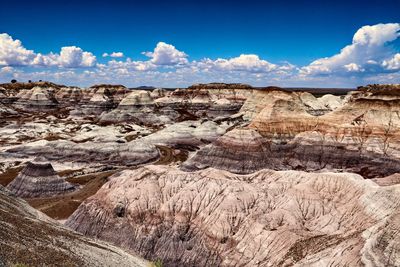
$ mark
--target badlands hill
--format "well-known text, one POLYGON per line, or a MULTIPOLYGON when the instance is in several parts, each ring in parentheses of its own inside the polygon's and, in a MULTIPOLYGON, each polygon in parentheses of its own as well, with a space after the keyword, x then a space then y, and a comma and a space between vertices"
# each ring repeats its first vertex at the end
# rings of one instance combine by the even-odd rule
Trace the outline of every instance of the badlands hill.
POLYGON ((400 262, 398 247, 400 243, 399 228, 400 186, 382 187, 358 175, 346 173, 309 173, 293 171, 280 172, 265 170, 246 176, 237 175, 214 169, 191 173, 183 172, 172 167, 150 166, 131 171, 124 171, 110 178, 108 184, 99 190, 96 195, 84 202, 65 224, 80 232, 109 241, 119 246, 137 251, 146 258, 160 258, 168 266, 319 266, 322 261, 328 266, 397 266, 400 262))
POLYGON ((148 90, 128 89, 123 86, 102 84, 86 88, 60 86, 46 82, 40 85, 0 89, 0 184, 8 188, 0 196, 1 218, 6 218, 0 230, 1 247, 13 248, 0 251, 0 261, 13 265, 13 257, 18 254, 18 262, 30 265, 52 265, 53 251, 58 248, 71 265, 132 266, 121 259, 132 261, 136 254, 150 261, 162 262, 164 266, 400 266, 399 176, 400 172, 400 85, 369 85, 347 93, 327 92, 323 94, 275 87, 256 88, 243 84, 197 84, 184 89, 169 90, 159 89, 148 90), (39 256, 42 246, 50 247, 48 256, 24 257, 31 250, 39 256), (117 253, 105 257, 104 246, 117 253), (31 227, 42 230, 32 234, 31 227), (21 222, 16 230, 14 222, 21 222))
POLYGON ((70 230, 37 211, 31 207, 24 201, 15 197, 10 192, 0 185, 0 266, 17 266, 17 264, 24 264, 27 266, 130 266, 137 267, 141 266, 145 267, 149 264, 144 260, 127 253, 121 249, 104 242, 88 238, 70 230))

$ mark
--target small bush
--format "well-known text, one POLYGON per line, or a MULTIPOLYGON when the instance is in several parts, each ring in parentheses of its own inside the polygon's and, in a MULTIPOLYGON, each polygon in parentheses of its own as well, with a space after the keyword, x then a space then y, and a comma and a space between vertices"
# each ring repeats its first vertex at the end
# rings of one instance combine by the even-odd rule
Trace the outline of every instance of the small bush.
POLYGON ((159 259, 156 260, 150 263, 149 267, 162 267, 163 265, 162 261, 159 259))

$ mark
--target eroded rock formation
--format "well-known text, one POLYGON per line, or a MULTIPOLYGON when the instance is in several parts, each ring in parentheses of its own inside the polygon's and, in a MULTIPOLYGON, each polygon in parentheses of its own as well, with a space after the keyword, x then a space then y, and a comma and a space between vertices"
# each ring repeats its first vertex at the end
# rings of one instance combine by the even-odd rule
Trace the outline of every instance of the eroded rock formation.
POLYGON ((141 266, 148 266, 147 262, 107 243, 91 239, 72 231, 57 223, 31 207, 24 201, 11 195, 12 194, 5 189, 0 184, 0 261, 7 266, 14 266, 17 264, 29 266, 130 266, 138 267, 141 266))
POLYGON ((272 159, 267 156, 270 150, 270 145, 257 131, 250 129, 242 129, 236 128, 219 138, 213 143, 206 146, 200 150, 192 157, 185 162, 183 166, 185 170, 190 170, 203 169, 211 166, 218 169, 228 170, 234 173, 243 174, 253 173, 254 172, 264 168, 268 164, 265 162, 272 159))
POLYGON ((37 158, 32 162, 28 162, 26 166, 12 182, 8 184, 7 189, 15 195, 19 197, 28 198, 53 196, 61 194, 65 194, 73 191, 78 189, 78 186, 70 184, 62 178, 57 175, 51 164, 43 158, 37 158))
POLYGON ((67 225, 80 232, 106 240, 123 247, 132 249, 147 258, 161 258, 166 266, 289 266, 320 266, 323 261, 325 265, 351 266, 398 266, 400 257, 398 247, 400 238, 398 230, 400 225, 397 219, 400 205, 398 186, 381 187, 355 174, 313 173, 264 170, 251 175, 241 176, 214 169, 191 173, 183 172, 171 167, 161 166, 148 166, 132 171, 124 171, 110 178, 110 182, 104 185, 97 194, 86 201, 68 220, 67 225))
MULTIPOLYGON (((345 94, 344 90, 322 91, 338 95, 324 95, 316 89, 309 90, 273 87, 255 88, 241 84, 199 84, 186 89, 168 90, 145 87, 130 89, 117 85, 100 85, 87 88, 74 88, 45 83, 5 84, 0 92, 0 184, 7 185, 18 194, 25 189, 29 204, 58 220, 64 220, 76 210, 67 225, 90 236, 110 241, 132 253, 136 252, 150 260, 160 259, 167 266, 399 266, 399 228, 400 118, 400 93, 397 85, 370 85, 345 94), (44 156, 50 161, 59 175, 46 164, 44 183, 34 184, 28 179, 38 168, 23 167, 38 156, 44 156), (64 180, 81 185, 80 189, 68 194, 70 186, 64 180), (33 194, 54 191, 59 195, 38 198, 33 194)), ((43 232, 47 237, 29 235, 21 239, 28 224, 22 218, 8 216, 6 225, 15 225, 18 219, 24 222, 16 236, 0 227, 0 246, 4 235, 6 248, 13 247, 7 255, 0 248, 0 263, 13 258, 23 245, 37 239, 35 243, 53 249, 46 238, 60 242, 51 235, 58 232, 43 232)), ((61 243, 62 255, 81 267, 81 257, 61 243)), ((116 265, 132 266, 128 263, 116 261, 116 265)), ((8 198, 12 192, 1 189, 8 198)), ((7 207, 0 203, 0 214, 7 207)), ((46 255, 45 264, 53 264, 46 255)), ((109 258, 102 265, 111 265, 109 258)))
POLYGON ((17 95, 18 100, 14 104, 15 107, 25 110, 30 111, 46 111, 57 108, 58 103, 55 97, 55 89, 50 87, 51 88, 44 88, 37 86, 29 90, 21 90, 17 95))

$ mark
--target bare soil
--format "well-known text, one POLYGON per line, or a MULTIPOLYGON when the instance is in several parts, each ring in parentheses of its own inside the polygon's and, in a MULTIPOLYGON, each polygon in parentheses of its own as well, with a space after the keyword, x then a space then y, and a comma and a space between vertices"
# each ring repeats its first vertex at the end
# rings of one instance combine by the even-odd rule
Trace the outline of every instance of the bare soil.
POLYGON ((107 178, 116 172, 115 170, 69 178, 65 179, 72 183, 81 185, 82 188, 74 192, 60 196, 41 198, 26 199, 29 204, 36 209, 37 209, 54 219, 60 220, 67 219, 78 207, 84 200, 93 195, 99 190, 101 186, 107 182, 107 178))

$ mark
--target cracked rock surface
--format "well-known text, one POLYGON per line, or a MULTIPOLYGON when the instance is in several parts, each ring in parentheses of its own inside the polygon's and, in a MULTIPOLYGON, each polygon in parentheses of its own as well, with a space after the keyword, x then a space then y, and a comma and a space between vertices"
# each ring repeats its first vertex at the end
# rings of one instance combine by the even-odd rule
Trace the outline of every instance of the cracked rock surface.
POLYGON ((188 173, 172 167, 150 165, 136 170, 124 171, 115 175, 93 196, 85 201, 69 219, 65 225, 86 235, 109 241, 116 245, 136 251, 145 258, 161 258, 166 266, 320 266, 350 266, 397 266, 399 258, 399 231, 398 216, 400 204, 399 186, 380 186, 355 174, 345 173, 310 173, 295 171, 281 171, 263 170, 250 175, 238 175, 214 169, 188 173))

